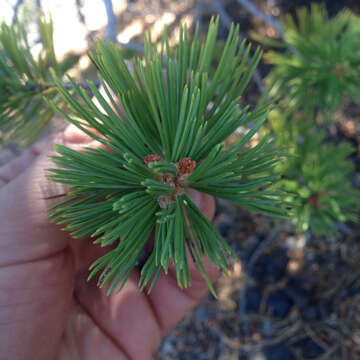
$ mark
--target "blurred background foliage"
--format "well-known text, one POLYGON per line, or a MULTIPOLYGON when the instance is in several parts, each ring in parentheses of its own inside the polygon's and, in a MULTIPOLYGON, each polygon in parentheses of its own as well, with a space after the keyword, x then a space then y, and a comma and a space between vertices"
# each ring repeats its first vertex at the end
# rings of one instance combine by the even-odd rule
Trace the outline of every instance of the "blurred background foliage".
MULTIPOLYGON (((251 38, 263 47, 265 54, 249 90, 241 100, 243 105, 274 101, 274 110, 270 112, 265 132, 276 141, 287 157, 276 170, 283 178, 274 186, 288 193, 288 198, 293 204, 290 221, 279 221, 237 210, 226 202, 219 202, 215 224, 239 255, 241 261, 234 264, 232 279, 221 278, 217 285, 220 300, 216 302, 210 296, 165 339, 157 357, 161 359, 360 359, 360 246, 360 229, 358 224, 360 196, 360 4, 357 0, 335 1, 282 0, 154 1, 113 1, 112 12, 107 11, 103 1, 45 1, 33 0, 15 1, 5 0, 0 39, 0 165, 20 153, 21 149, 45 134, 63 127, 64 121, 56 117, 46 101, 50 99, 62 107, 49 71, 52 67, 68 87, 64 74, 69 73, 87 90, 84 80, 97 80, 96 70, 87 55, 97 38, 110 38, 120 46, 128 59, 142 54, 142 38, 145 30, 151 30, 153 40, 158 41, 164 24, 169 27, 169 39, 174 43, 180 22, 186 22, 191 30, 197 20, 204 29, 212 15, 219 14, 221 21, 220 33, 225 37, 232 21, 240 23, 242 36, 251 38), (53 16, 38 16, 39 11, 53 16)), ((215 71, 224 43, 216 44, 215 57, 210 73, 215 71)), ((233 142, 247 129, 239 128, 227 141, 233 142)))
POLYGON ((331 117, 331 113, 342 105, 344 97, 348 97, 353 101, 357 101, 360 97, 360 71, 359 67, 360 61, 360 19, 347 9, 341 11, 332 18, 329 18, 325 5, 312 4, 311 9, 303 8, 298 9, 295 18, 288 14, 282 21, 285 33, 283 46, 289 50, 284 52, 274 51, 269 51, 264 59, 275 66, 267 78, 270 96, 280 96, 288 108, 294 111, 300 109, 310 114, 315 110, 326 112, 331 117))

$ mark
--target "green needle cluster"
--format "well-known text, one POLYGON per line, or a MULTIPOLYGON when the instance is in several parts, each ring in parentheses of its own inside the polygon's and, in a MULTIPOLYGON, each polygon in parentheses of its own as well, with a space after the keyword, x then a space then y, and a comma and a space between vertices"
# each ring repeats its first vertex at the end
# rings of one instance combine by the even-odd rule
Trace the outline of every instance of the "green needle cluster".
MULTIPOLYGON (((356 212, 360 192, 352 186, 351 175, 354 171, 354 166, 350 158, 355 149, 348 142, 342 141, 335 145, 326 141, 326 133, 318 129, 314 130, 306 126, 306 120, 300 117, 298 121, 299 127, 293 118, 293 136, 298 138, 297 142, 289 136, 285 136, 282 140, 293 144, 289 149, 293 156, 289 156, 286 162, 280 165, 278 170, 282 175, 282 180, 277 183, 287 194, 288 201, 293 203, 292 220, 296 226, 296 230, 299 234, 310 230, 315 236, 324 236, 329 239, 335 238, 338 234, 338 225, 347 222, 357 222, 359 218, 356 212)), ((290 121, 286 117, 285 121, 290 121)))
POLYGON ((54 109, 101 144, 99 148, 86 148, 81 152, 59 145, 55 148, 58 154, 52 158, 57 167, 49 170, 51 180, 68 185, 68 199, 50 208, 50 218, 70 232, 74 238, 91 237, 96 245, 109 246, 109 252, 92 264, 89 278, 99 275, 99 286, 109 285, 108 293, 123 287, 144 249, 151 245, 151 253, 142 268, 139 286, 151 291, 161 271, 167 273, 171 263, 175 266, 179 287, 185 288, 191 285, 188 253, 193 259, 214 294, 213 289, 202 262, 206 256, 216 268, 226 271, 234 254, 229 246, 188 195, 189 188, 218 197, 231 200, 248 210, 272 216, 286 216, 279 193, 272 190, 272 185, 279 177, 272 175, 272 169, 281 156, 271 139, 259 136, 253 147, 248 145, 265 120, 269 105, 264 105, 250 112, 248 107, 240 108, 239 101, 260 59, 260 50, 256 50, 249 62, 250 45, 245 42, 239 43, 239 28, 232 25, 216 70, 212 76, 208 75, 213 60, 219 23, 218 19, 211 21, 206 39, 201 42, 198 26, 191 41, 186 26, 181 26, 178 46, 171 49, 165 28, 160 48, 152 44, 149 35, 145 37, 145 53, 143 58, 133 59, 130 67, 125 61, 120 50, 113 44, 98 43, 91 57, 98 70, 105 96, 93 83, 88 84, 99 105, 95 104, 86 91, 71 81, 74 90, 68 91, 54 73, 54 80, 69 110, 65 112, 50 101, 54 109), (229 145, 224 142, 236 129, 252 123, 247 133, 229 145), (148 240, 153 232, 155 240, 152 246, 148 240))
POLYGON ((315 107, 330 113, 341 106, 344 98, 349 98, 354 101, 358 101, 360 92, 360 18, 347 9, 340 11, 334 18, 329 18, 325 5, 312 4, 311 11, 301 7, 297 12, 296 20, 290 16, 286 17, 284 22, 285 36, 285 41, 282 45, 289 48, 285 51, 271 51, 266 54, 266 59, 275 66, 267 78, 271 96, 280 96, 288 107, 293 110, 300 109, 311 113, 315 107))
POLYGON ((45 101, 45 97, 52 100, 59 107, 63 106, 61 99, 54 86, 50 72, 50 67, 60 77, 78 61, 76 56, 68 57, 60 62, 56 59, 53 40, 53 24, 51 19, 41 14, 38 20, 40 35, 39 41, 41 46, 40 53, 36 57, 31 50, 25 28, 20 24, 9 26, 4 23, 0 24, 0 144, 14 142, 19 145, 25 146, 32 142, 54 116, 55 112, 45 101))

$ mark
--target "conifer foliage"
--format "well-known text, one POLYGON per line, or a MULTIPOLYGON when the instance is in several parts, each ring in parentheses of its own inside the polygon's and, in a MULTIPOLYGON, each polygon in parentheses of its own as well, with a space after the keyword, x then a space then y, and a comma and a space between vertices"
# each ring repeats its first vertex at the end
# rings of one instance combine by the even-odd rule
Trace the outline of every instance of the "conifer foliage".
POLYGON ((293 207, 291 217, 298 233, 310 231, 316 236, 324 236, 328 239, 334 239, 338 234, 337 226, 342 223, 359 220, 355 212, 360 196, 360 192, 352 186, 351 177, 355 168, 350 156, 356 151, 350 143, 343 141, 337 144, 326 141, 326 132, 318 130, 302 116, 294 117, 290 119, 282 116, 278 112, 270 116, 274 132, 279 135, 278 143, 281 147, 287 145, 288 154, 287 160, 277 165, 277 172, 282 174, 282 179, 276 184, 286 192, 288 201, 293 203, 293 207))
POLYGON ((188 287, 191 283, 187 253, 190 253, 213 293, 214 291, 203 266, 203 258, 207 256, 215 266, 226 271, 233 252, 211 223, 205 218, 188 194, 189 187, 217 197, 231 200, 249 210, 273 216, 285 216, 279 194, 270 188, 279 176, 270 174, 281 155, 268 137, 260 138, 254 146, 249 146, 249 142, 258 131, 266 118, 268 106, 262 106, 250 112, 248 107, 239 107, 239 101, 261 57, 259 48, 249 63, 250 45, 243 41, 239 46, 239 28, 232 26, 216 71, 208 76, 213 57, 219 23, 219 19, 211 21, 205 41, 201 43, 198 26, 191 41, 186 26, 180 27, 179 43, 175 49, 170 47, 166 29, 159 52, 148 34, 145 39, 145 56, 132 61, 130 68, 124 60, 121 51, 113 44, 98 43, 91 57, 97 68, 107 98, 90 82, 89 86, 101 107, 96 106, 86 91, 69 79, 74 90, 68 91, 54 71, 54 79, 62 98, 70 111, 64 111, 49 99, 51 106, 67 119, 103 145, 96 149, 87 148, 82 153, 63 146, 56 145, 57 155, 52 158, 57 167, 50 169, 50 180, 69 185, 70 198, 52 207, 50 218, 70 231, 74 238, 90 236, 96 245, 112 246, 108 253, 92 264, 89 278, 100 274, 100 287, 109 284, 108 293, 122 288, 147 244, 150 234, 155 231, 155 239, 152 251, 142 269, 139 287, 151 290, 162 269, 166 274, 171 263, 175 265, 179 287, 188 287), (237 128, 252 123, 251 130, 227 147, 224 142, 237 128))
POLYGON ((278 140, 278 145, 284 147, 290 156, 275 169, 283 178, 276 185, 288 193, 288 198, 294 205, 290 215, 298 233, 313 233, 316 237, 324 236, 328 239, 336 237, 338 233, 337 229, 343 223, 350 221, 358 221, 356 207, 359 202, 359 191, 352 186, 351 177, 355 169, 350 157, 356 150, 349 143, 343 142, 336 144, 332 142, 332 137, 324 125, 333 119, 334 111, 342 107, 346 98, 354 101, 360 98, 359 64, 360 58, 360 18, 348 10, 343 10, 332 18, 328 16, 325 5, 312 4, 310 8, 298 8, 296 19, 288 15, 283 21, 285 38, 283 42, 262 41, 268 45, 286 48, 286 50, 272 50, 265 54, 265 58, 274 65, 266 80, 269 90, 269 94, 280 99, 280 110, 272 111, 270 115, 270 131, 278 140))
POLYGON ((10 26, 3 23, 0 27, 0 144, 15 143, 22 146, 26 146, 34 140, 54 116, 54 110, 46 104, 45 97, 51 99, 58 107, 63 105, 60 97, 51 78, 50 67, 60 78, 76 62, 76 58, 65 58, 62 62, 58 61, 55 55, 53 39, 53 25, 51 17, 40 15, 38 20, 40 36, 39 42, 41 49, 37 57, 32 53, 25 28, 19 23, 10 26))
POLYGON ((311 9, 303 8, 298 9, 296 19, 293 19, 290 15, 284 18, 285 40, 281 45, 287 48, 286 52, 270 51, 265 57, 274 67, 268 78, 268 83, 271 95, 280 96, 293 111, 297 109, 312 111, 316 107, 330 113, 340 107, 345 96, 355 101, 360 100, 360 70, 359 66, 360 56, 360 18, 348 10, 343 10, 334 17, 329 19, 325 5, 312 4, 311 9))

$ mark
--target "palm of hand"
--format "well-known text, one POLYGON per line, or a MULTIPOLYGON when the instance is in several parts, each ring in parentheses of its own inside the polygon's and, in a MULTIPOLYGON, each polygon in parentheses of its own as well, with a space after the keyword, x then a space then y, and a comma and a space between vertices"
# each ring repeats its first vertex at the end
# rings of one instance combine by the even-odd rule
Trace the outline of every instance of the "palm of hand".
MULTIPOLYGON (((206 293, 206 285, 191 262, 193 286, 185 291, 178 289, 172 268, 169 276, 161 275, 150 296, 140 292, 137 287, 138 274, 135 270, 121 293, 106 296, 106 290, 97 288, 95 280, 86 282, 89 264, 108 250, 92 246, 90 239, 70 240, 69 235, 47 221, 45 211, 52 204, 45 198, 64 192, 58 185, 48 182, 44 175, 44 169, 50 167, 47 154, 41 155, 43 145, 38 145, 7 166, 0 169, 0 179, 6 180, 0 186, 0 339, 1 359, 54 359, 61 360, 84 359, 89 360, 103 358, 110 359, 152 359, 161 339, 206 293)), ((72 147, 97 146, 89 142, 89 138, 70 127, 56 141, 72 147)), ((208 196, 193 192, 193 198, 205 215, 211 219, 214 212, 214 200, 208 196)), ((208 272, 213 279, 217 271, 208 265, 208 272)))

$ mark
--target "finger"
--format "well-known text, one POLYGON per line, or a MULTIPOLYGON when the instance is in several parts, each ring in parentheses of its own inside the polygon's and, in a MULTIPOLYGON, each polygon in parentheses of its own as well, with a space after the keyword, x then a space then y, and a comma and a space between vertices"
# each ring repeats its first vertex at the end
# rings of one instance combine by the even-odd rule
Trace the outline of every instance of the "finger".
MULTIPOLYGON (((99 326, 91 315, 75 300, 67 317, 67 321, 66 328, 63 334, 56 359, 59 360, 80 359, 93 360, 106 359, 110 360, 114 359, 119 360, 128 360, 131 358, 125 355, 121 350, 112 337, 108 335, 104 329, 99 326)), ((50 359, 51 357, 46 358, 50 359)))
POLYGON ((22 154, 6 164, 0 168, 0 188, 13 180, 29 167, 35 160, 38 156, 51 150, 51 145, 58 135, 54 134, 50 134, 45 138, 38 141, 22 152, 22 154))
MULTIPOLYGON (((0 188, 13 180, 27 169, 35 160, 39 155, 51 152, 53 143, 66 143, 75 145, 77 147, 85 146, 96 147, 97 142, 92 138, 74 125, 70 124, 64 131, 58 134, 51 134, 44 139, 38 141, 27 149, 19 156, 0 168, 0 188)), ((91 130, 96 134, 97 131, 91 130)))
MULTIPOLYGON (((5 291, 0 292, 0 331, 0 346, 6 359, 29 358, 32 349, 37 348, 37 359, 53 359, 62 335, 73 294, 74 284, 74 265, 69 246, 69 234, 62 232, 46 219, 46 210, 51 204, 45 197, 59 194, 66 190, 64 186, 50 182, 46 178, 44 169, 54 166, 48 157, 49 152, 45 151, 36 158, 32 165, 0 190, 0 261, 0 288, 5 291), (10 336, 17 333, 18 337, 10 336)), ((67 135, 61 134, 53 141, 69 147, 81 149, 82 144, 70 142, 76 140, 69 131, 67 135)))
MULTIPOLYGON (((54 143, 69 144, 74 149, 80 149, 84 146, 95 148, 102 145, 71 123, 64 131, 58 134, 51 134, 44 139, 38 141, 27 149, 19 156, 0 168, 0 188, 13 180, 27 169, 35 160, 39 155, 51 152, 54 143)), ((96 130, 91 130, 94 134, 98 134, 96 130)))
MULTIPOLYGON (((103 86, 101 85, 99 89, 100 92, 110 107, 120 119, 122 114, 126 119, 126 115, 124 110, 121 104, 119 99, 114 93, 110 87, 107 87, 107 91, 108 90, 111 97, 111 100, 109 97, 103 86)), ((96 106, 104 111, 103 108, 97 99, 93 99, 96 106)))
MULTIPOLYGON (((1 189, 0 194, 0 213, 7 215, 0 218, 0 266, 32 261, 52 255, 63 250, 68 244, 69 235, 61 231, 47 220, 47 209, 62 199, 49 200, 49 198, 66 193, 66 187, 61 184, 50 182, 46 176, 46 169, 54 166, 49 157, 48 152, 37 157, 31 166, 1 189)), ((100 144, 93 141, 89 143, 78 143, 82 135, 73 133, 74 127, 66 132, 57 135, 53 141, 80 151, 84 145, 95 147, 100 144)))
POLYGON ((55 350, 61 338, 65 324, 66 318, 72 295, 74 282, 71 257, 64 252, 58 255, 46 258, 36 262, 28 262, 6 267, 0 267, 0 339, 1 359, 35 359, 31 354, 36 349, 36 360, 55 359, 55 350))
MULTIPOLYGON (((70 124, 64 131, 63 133, 64 141, 71 144, 76 144, 80 145, 82 144, 88 146, 88 144, 94 141, 94 138, 89 135, 73 124, 70 124)), ((99 136, 99 132, 96 130, 92 128, 87 128, 87 130, 97 136, 99 136)))
MULTIPOLYGON (((207 291, 207 285, 193 263, 190 270, 194 286, 184 291, 179 288, 176 281, 176 276, 172 273, 166 276, 162 274, 149 297, 138 289, 139 273, 135 269, 120 293, 113 293, 109 296, 106 295, 106 289, 99 289, 96 285, 96 280, 86 282, 87 271, 78 275, 75 295, 78 302, 91 316, 96 324, 114 339, 119 348, 126 352, 129 358, 149 360, 153 358, 164 334, 171 328, 193 307, 197 304, 207 291)), ((213 198, 207 195, 191 191, 192 198, 209 219, 213 218, 215 207, 213 198)), ((212 281, 217 275, 217 270, 204 261, 205 266, 212 281)))
POLYGON ((111 337, 120 350, 126 353, 129 359, 135 359, 150 360, 154 359, 154 355, 161 341, 161 332, 158 322, 145 293, 140 291, 138 287, 139 275, 138 271, 134 270, 120 293, 113 292, 110 296, 106 296, 106 289, 99 289, 94 278, 89 282, 86 281, 87 273, 85 272, 78 275, 75 289, 75 298, 82 308, 83 307, 100 329, 111 337))
POLYGON ((38 155, 39 154, 31 149, 29 149, 24 151, 24 153, 0 168, 0 187, 4 186, 11 181, 17 176, 23 172, 27 167, 31 165, 38 155))

